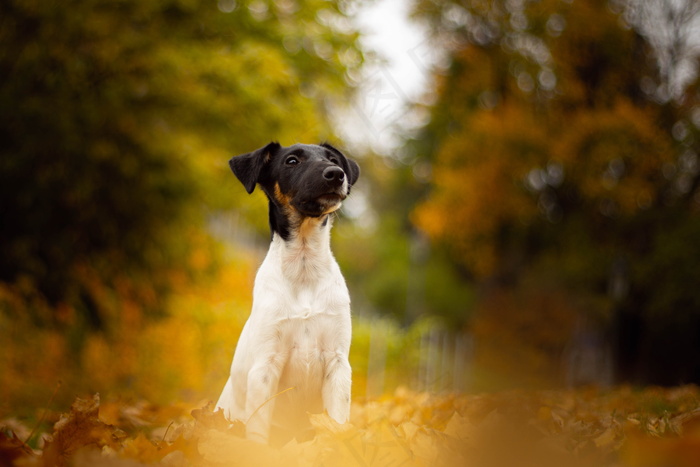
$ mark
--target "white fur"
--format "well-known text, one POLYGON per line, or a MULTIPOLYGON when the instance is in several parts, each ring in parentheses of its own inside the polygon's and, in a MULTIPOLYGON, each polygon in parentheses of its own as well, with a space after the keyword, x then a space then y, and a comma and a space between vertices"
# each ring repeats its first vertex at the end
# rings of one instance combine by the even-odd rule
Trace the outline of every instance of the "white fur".
POLYGON ((330 249, 331 218, 323 227, 323 218, 304 218, 295 236, 286 242, 275 232, 268 253, 257 274, 254 287, 252 312, 242 331, 233 359, 230 376, 217 403, 229 420, 238 419, 246 422, 247 437, 261 442, 268 442, 271 424, 293 432, 303 428, 307 421, 307 413, 327 412, 336 422, 343 423, 348 420, 350 408, 351 369, 348 360, 351 335, 350 299, 345 282, 330 249))

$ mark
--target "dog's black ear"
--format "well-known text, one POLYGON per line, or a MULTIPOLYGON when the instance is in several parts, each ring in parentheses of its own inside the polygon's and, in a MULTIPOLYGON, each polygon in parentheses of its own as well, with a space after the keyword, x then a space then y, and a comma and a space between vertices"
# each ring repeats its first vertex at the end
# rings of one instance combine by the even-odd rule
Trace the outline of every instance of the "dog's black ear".
POLYGON ((360 169, 358 164, 353 160, 345 158, 345 162, 346 166, 344 164, 344 170, 348 177, 348 181, 351 186, 355 184, 359 177, 360 173, 360 169))
POLYGON ((272 142, 264 147, 252 152, 234 157, 230 159, 229 164, 230 168, 243 185, 249 194, 253 192, 258 181, 263 167, 269 161, 272 156, 281 146, 276 142, 272 142))
POLYGON ((360 169, 358 164, 354 161, 348 158, 337 149, 328 143, 324 143, 320 145, 327 149, 335 154, 340 157, 341 163, 343 170, 348 178, 348 182, 350 186, 354 185, 359 177, 360 173, 360 169))

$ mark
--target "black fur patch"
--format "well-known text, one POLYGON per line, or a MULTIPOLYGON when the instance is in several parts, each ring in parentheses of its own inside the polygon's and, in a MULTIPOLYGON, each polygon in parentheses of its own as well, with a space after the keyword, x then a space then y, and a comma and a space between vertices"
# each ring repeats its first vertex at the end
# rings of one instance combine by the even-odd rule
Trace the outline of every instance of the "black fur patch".
POLYGON ((317 217, 326 216, 322 225, 327 225, 327 214, 336 209, 340 202, 349 194, 351 186, 357 181, 360 171, 358 164, 347 157, 330 144, 314 145, 296 144, 287 148, 273 142, 253 152, 231 158, 229 165, 248 193, 252 193, 256 185, 260 186, 269 199, 269 215, 272 234, 277 233, 285 240, 289 239, 304 217, 317 217), (343 191, 344 182, 347 181, 347 191, 343 191))

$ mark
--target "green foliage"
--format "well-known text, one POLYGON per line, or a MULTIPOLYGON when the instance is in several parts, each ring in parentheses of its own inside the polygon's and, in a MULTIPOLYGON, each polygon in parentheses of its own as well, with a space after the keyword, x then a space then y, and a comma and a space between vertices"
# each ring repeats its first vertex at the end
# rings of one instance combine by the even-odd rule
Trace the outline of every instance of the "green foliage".
POLYGON ((424 266, 423 274, 425 281, 425 302, 427 306, 429 315, 438 317, 446 328, 457 331, 463 330, 472 317, 475 300, 475 292, 466 275, 443 251, 433 251, 424 266))
POLYGON ((406 326, 430 317, 435 318, 451 329, 460 329, 469 320, 473 303, 473 289, 466 276, 464 269, 454 263, 446 252, 438 246, 432 247, 425 237, 412 226, 409 220, 410 212, 426 187, 413 178, 410 166, 404 165, 390 169, 378 158, 363 160, 363 181, 371 186, 371 207, 378 213, 377 218, 365 225, 365 219, 359 219, 354 224, 341 220, 334 229, 333 248, 350 288, 354 310, 370 310, 375 315, 392 318, 406 326))
POLYGON ((360 308, 371 307, 396 318, 403 317, 406 310, 406 297, 409 281, 408 240, 396 232, 396 218, 382 220, 378 231, 363 232, 360 228, 349 232, 342 231, 344 226, 338 226, 338 230, 334 243, 334 251, 340 263, 347 281, 353 289, 353 301, 357 303, 356 299, 366 299, 368 303, 360 304, 360 308), (362 254, 358 255, 358 244, 363 249, 362 254))

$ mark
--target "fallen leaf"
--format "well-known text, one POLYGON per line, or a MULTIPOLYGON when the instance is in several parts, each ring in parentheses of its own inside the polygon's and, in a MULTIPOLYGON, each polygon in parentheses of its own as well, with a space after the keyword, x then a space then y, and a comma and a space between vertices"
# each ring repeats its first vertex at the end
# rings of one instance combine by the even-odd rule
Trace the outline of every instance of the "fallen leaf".
POLYGON ((139 433, 135 438, 126 440, 122 444, 121 457, 138 460, 138 461, 146 463, 153 463, 162 459, 168 452, 160 449, 142 433, 139 433))
POLYGON ((322 413, 320 414, 309 414, 309 421, 314 428, 321 431, 326 431, 330 433, 337 434, 343 433, 352 430, 353 426, 349 423, 341 424, 337 422, 326 413, 322 413))
POLYGON ((35 458, 36 456, 31 448, 25 444, 22 440, 18 439, 15 433, 11 431, 7 432, 4 431, 0 431, 0 465, 14 465, 15 461, 21 458, 35 458))
POLYGON ((233 434, 243 437, 245 436, 245 425, 242 421, 238 420, 229 421, 225 416, 223 410, 219 410, 213 411, 213 403, 209 402, 206 406, 200 409, 195 409, 191 411, 191 415, 196 421, 198 425, 205 429, 214 429, 230 431, 233 434))
POLYGON ((616 441, 617 437, 617 432, 615 427, 609 427, 602 433, 593 440, 595 446, 599 448, 611 446, 616 441))
POLYGON ((77 398, 71 407, 71 411, 67 414, 63 414, 59 420, 54 426, 54 431, 51 438, 47 443, 43 453, 43 460, 46 465, 57 466, 67 465, 68 459, 80 449, 92 447, 98 449, 107 446, 118 449, 121 441, 127 436, 124 432, 115 426, 107 424, 99 420, 99 409, 100 401, 99 394, 95 394, 92 398, 86 399, 77 398))
POLYGON ((455 412, 450 419, 445 429, 445 434, 452 436, 459 439, 465 439, 469 437, 472 433, 474 429, 473 424, 467 419, 459 414, 455 412))

